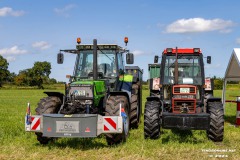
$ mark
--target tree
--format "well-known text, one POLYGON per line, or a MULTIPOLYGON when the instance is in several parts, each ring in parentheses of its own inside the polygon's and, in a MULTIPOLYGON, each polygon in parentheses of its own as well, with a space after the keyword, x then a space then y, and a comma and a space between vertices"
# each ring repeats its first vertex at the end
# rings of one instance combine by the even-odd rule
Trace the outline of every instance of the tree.
POLYGON ((39 88, 43 88, 42 83, 43 85, 43 82, 48 80, 49 78, 49 76, 51 72, 51 64, 49 62, 43 61, 45 62, 35 62, 33 67, 29 70, 28 74, 31 78, 31 80, 30 85, 33 86, 38 86, 39 88))
POLYGON ((45 62, 35 62, 33 67, 31 68, 19 71, 19 74, 14 78, 15 82, 15 84, 20 85, 37 86, 40 88, 43 88, 42 84, 50 81, 49 76, 51 72, 51 66, 50 62, 49 62, 43 61, 45 62))
POLYGON ((0 87, 2 87, 3 80, 4 81, 5 81, 10 73, 8 70, 8 65, 9 65, 6 59, 4 58, 0 55, 0 87))
POLYGON ((45 62, 35 62, 33 67, 32 70, 35 76, 36 75, 43 77, 48 77, 48 79, 51 72, 51 64, 49 62, 43 61, 45 62))
POLYGON ((223 78, 218 77, 214 76, 213 78, 214 82, 214 89, 218 90, 222 89, 223 85, 223 78))
POLYGON ((10 72, 6 80, 8 82, 13 83, 16 76, 17 76, 13 71, 11 74, 10 72))

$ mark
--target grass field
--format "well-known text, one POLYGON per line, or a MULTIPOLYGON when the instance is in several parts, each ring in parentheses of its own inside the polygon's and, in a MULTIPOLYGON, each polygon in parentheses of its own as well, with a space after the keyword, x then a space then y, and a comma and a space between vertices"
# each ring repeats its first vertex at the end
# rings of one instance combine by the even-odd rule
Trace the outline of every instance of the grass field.
MULTIPOLYGON (((86 139, 75 138, 69 139, 65 138, 61 138, 50 144, 45 146, 39 144, 34 133, 26 133, 24 130, 24 118, 26 110, 27 102, 31 103, 32 110, 35 108, 40 98, 45 96, 42 90, 0 90, 0 159, 65 159, 135 159, 203 159, 219 159, 217 157, 223 157, 221 159, 240 159, 240 129, 234 126, 236 114, 236 104, 227 104, 225 112, 225 124, 224 141, 221 143, 214 143, 207 139, 205 131, 178 131, 164 130, 160 138, 156 140, 145 140, 143 134, 143 122, 138 129, 132 130, 130 132, 130 136, 126 143, 111 147, 107 145, 104 136, 96 138, 86 139)), ((240 95, 240 90, 235 89, 227 92, 227 99, 234 99, 232 96, 240 95)), ((143 90, 143 104, 145 104, 146 96, 149 94, 147 90, 143 90)), ((221 91, 215 91, 215 95, 221 97, 221 91)))

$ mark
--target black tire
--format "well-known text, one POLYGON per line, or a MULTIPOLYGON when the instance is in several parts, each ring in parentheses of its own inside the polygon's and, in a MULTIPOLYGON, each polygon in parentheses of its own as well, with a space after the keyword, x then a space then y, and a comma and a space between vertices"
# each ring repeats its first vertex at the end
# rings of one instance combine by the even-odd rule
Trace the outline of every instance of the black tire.
POLYGON ((129 132, 129 109, 128 111, 129 106, 127 98, 124 96, 116 95, 118 96, 110 96, 107 101, 106 104, 105 112, 105 116, 119 116, 121 111, 120 110, 120 104, 121 102, 121 107, 125 109, 124 110, 127 116, 126 122, 124 123, 123 124, 123 132, 120 134, 106 134, 106 138, 108 145, 112 145, 122 143, 120 142, 125 142, 128 136, 129 132))
POLYGON ((140 111, 141 113, 140 109, 139 96, 139 85, 135 84, 133 84, 132 87, 131 103, 130 114, 130 127, 136 129, 138 128, 140 121, 140 111))
MULTIPOLYGON (((60 98, 52 96, 50 97, 48 97, 42 98, 38 104, 38 106, 35 111, 37 115, 48 114, 58 113, 58 112, 60 108, 62 103, 60 99, 60 98)), ((54 139, 50 137, 44 137, 43 138, 42 133, 37 132, 35 133, 37 136, 37 140, 42 144, 48 144, 49 140, 50 141, 54 139)))
POLYGON ((223 106, 221 102, 209 102, 208 105, 208 112, 210 115, 210 127, 208 131, 207 129, 207 134, 208 138, 215 142, 221 142, 223 141, 224 129, 224 113, 223 106))
POLYGON ((160 134, 160 128, 161 124, 160 119, 160 102, 156 101, 147 101, 145 105, 144 116, 144 138, 147 139, 145 138, 155 139, 159 138, 160 134))

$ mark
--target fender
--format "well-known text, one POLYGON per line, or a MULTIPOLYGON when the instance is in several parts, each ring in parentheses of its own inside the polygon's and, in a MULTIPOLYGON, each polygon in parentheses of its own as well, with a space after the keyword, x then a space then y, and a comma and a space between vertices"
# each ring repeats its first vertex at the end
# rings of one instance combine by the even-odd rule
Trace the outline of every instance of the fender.
POLYGON ((160 101, 160 98, 158 97, 153 96, 145 98, 148 100, 146 101, 152 101, 153 100, 160 101))
POLYGON ((42 92, 48 95, 49 96, 54 96, 60 98, 63 103, 63 100, 64 94, 59 92, 42 92))
POLYGON ((221 98, 219 98, 211 97, 207 99, 207 103, 210 102, 221 102, 221 98))

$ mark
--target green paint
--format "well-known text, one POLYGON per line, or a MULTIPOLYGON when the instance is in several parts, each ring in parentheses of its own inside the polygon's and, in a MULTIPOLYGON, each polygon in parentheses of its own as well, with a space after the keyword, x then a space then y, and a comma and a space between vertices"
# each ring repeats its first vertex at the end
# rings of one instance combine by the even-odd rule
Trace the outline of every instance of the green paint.
POLYGON ((160 65, 158 64, 149 64, 149 77, 150 79, 155 78, 159 78, 160 76, 160 65))

